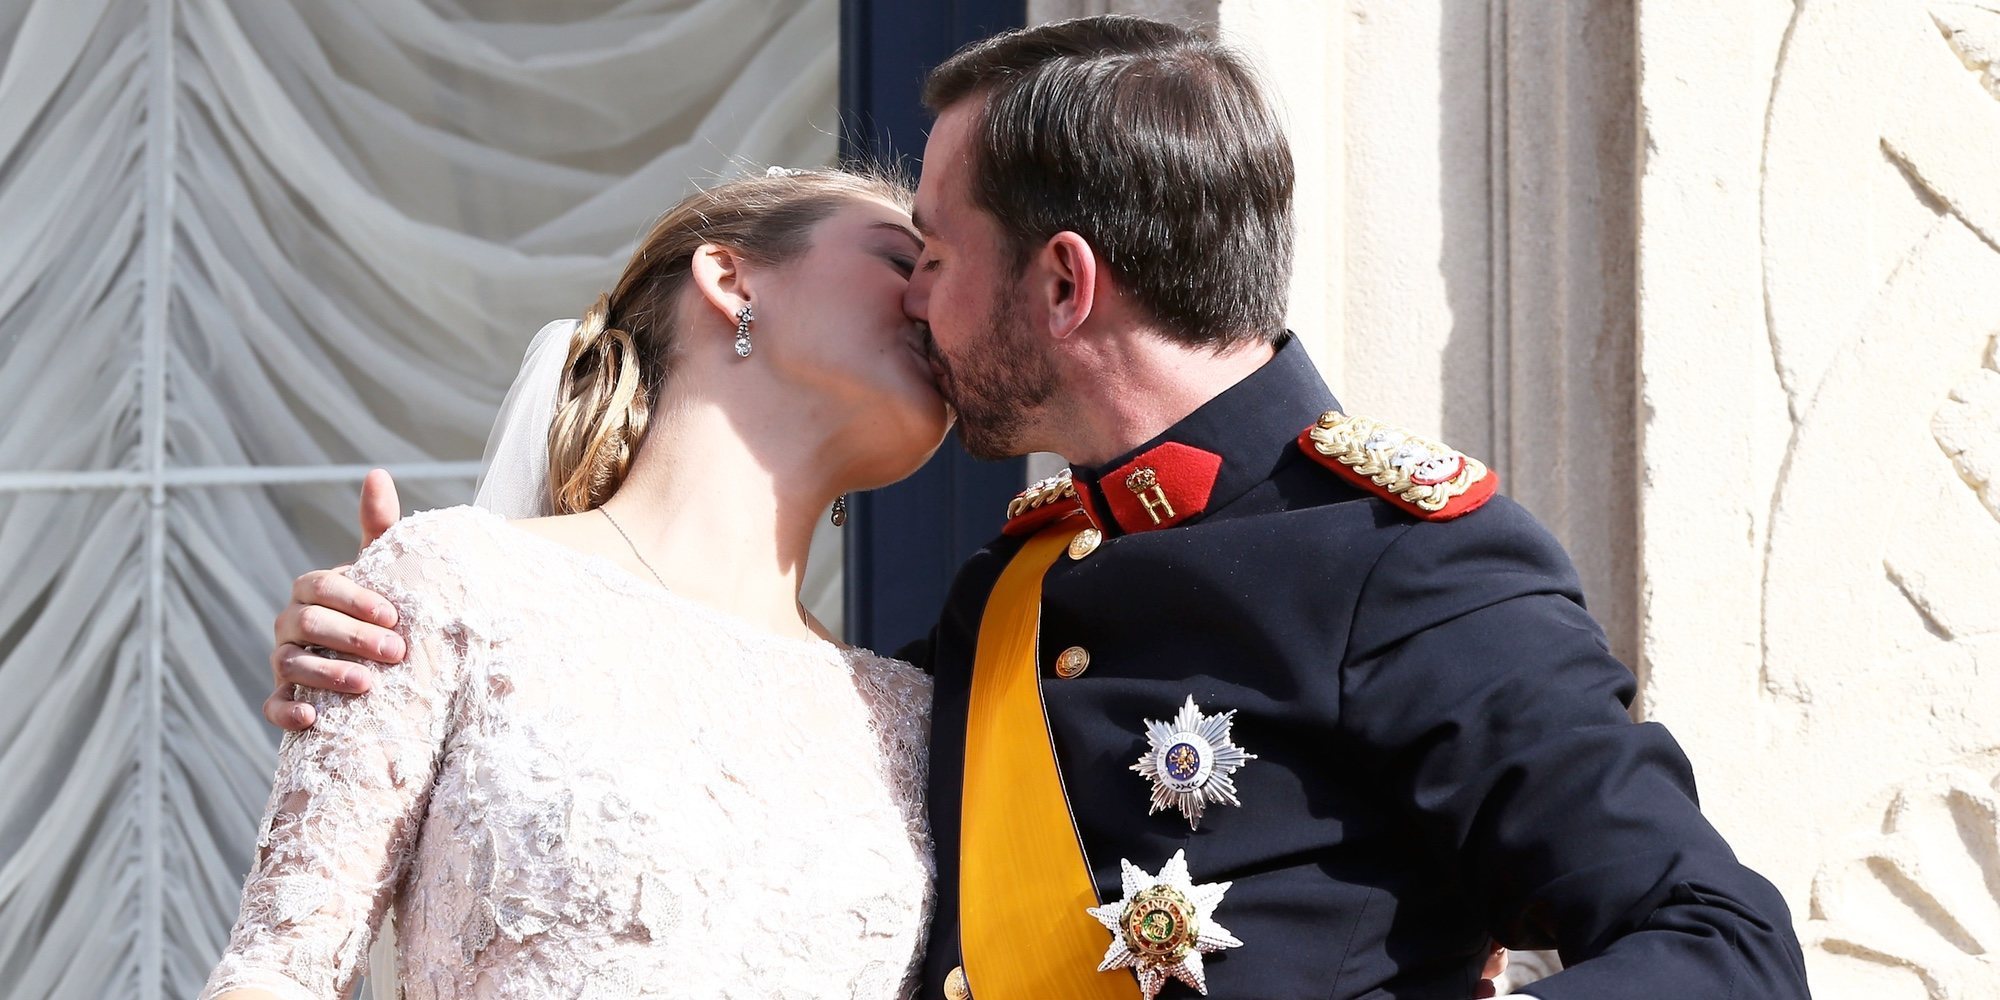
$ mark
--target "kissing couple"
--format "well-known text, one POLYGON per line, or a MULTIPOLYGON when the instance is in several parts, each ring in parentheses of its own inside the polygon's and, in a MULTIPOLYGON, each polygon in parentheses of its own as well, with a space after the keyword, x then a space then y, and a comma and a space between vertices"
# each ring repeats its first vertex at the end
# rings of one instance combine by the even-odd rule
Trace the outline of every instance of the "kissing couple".
POLYGON ((930 74, 924 100, 937 115, 915 193, 861 172, 779 171, 697 192, 658 221, 609 293, 531 350, 513 405, 485 484, 515 518, 468 506, 395 519, 393 493, 378 473, 363 498, 368 546, 351 569, 306 573, 278 622, 270 719, 288 734, 237 923, 205 998, 334 998, 351 988, 383 912, 395 912, 402 997, 1115 998, 1465 998, 1491 994, 1495 948, 1558 949, 1567 968, 1520 993, 1544 1000, 1809 995, 1785 901, 1735 856, 1698 809, 1690 763, 1663 727, 1630 721, 1633 674, 1611 656, 1562 549, 1473 456, 1341 408, 1284 322, 1293 243, 1293 161, 1279 121, 1243 58, 1200 33, 1147 19, 1106 15, 1011 32, 968 46, 930 74), (812 531, 841 496, 908 476, 938 447, 952 418, 975 456, 1059 452, 1075 464, 995 510, 996 539, 962 567, 931 635, 891 657, 839 644, 798 602, 812 531))

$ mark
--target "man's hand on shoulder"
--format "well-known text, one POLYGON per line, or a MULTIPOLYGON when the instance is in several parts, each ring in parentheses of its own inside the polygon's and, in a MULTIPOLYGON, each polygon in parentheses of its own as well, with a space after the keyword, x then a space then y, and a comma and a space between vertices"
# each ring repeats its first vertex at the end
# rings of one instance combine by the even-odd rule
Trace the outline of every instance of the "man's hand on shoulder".
MULTIPOLYGON (((311 728, 316 718, 312 706, 294 699, 295 686, 352 694, 367 692, 374 678, 371 667, 335 655, 390 664, 401 662, 406 652, 402 638, 395 631, 397 612, 387 599, 352 582, 344 575, 348 566, 325 570, 312 570, 294 581, 290 603, 274 622, 275 647, 271 659, 275 689, 263 706, 265 719, 286 731, 311 728)), ((362 545, 364 549, 400 518, 400 507, 394 484, 386 470, 372 470, 363 482, 360 509, 362 545)))

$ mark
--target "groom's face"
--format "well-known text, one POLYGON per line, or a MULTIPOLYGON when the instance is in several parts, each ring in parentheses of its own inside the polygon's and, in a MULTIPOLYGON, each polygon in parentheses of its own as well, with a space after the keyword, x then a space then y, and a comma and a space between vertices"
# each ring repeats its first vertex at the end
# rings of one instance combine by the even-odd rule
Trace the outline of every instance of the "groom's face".
POLYGON ((945 109, 939 116, 927 142, 913 218, 926 244, 905 298, 906 312, 929 327, 929 349, 943 394, 957 412, 962 443, 977 458, 1000 458, 1046 447, 1037 428, 1059 381, 1045 339, 1035 335, 1036 326, 1024 302, 1024 277, 998 221, 973 201, 976 97, 945 109))

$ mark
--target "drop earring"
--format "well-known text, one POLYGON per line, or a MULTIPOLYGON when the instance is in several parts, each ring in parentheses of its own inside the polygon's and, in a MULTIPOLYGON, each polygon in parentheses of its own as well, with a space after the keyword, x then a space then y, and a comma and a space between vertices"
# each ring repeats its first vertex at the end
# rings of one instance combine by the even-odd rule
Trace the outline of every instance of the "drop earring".
POLYGON ((834 501, 831 508, 830 516, 831 524, 837 528, 844 527, 848 516, 848 508, 847 497, 844 493, 834 501))
POLYGON ((736 336, 733 349, 739 358, 748 358, 752 352, 752 345, 749 333, 751 324, 753 320, 753 313, 750 305, 746 304, 737 313, 736 336))

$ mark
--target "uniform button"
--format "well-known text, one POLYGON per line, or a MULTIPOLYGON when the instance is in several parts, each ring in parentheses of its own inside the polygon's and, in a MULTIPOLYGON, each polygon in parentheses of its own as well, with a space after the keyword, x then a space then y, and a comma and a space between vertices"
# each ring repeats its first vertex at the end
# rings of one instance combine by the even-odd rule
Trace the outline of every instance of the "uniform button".
POLYGON ((1070 542, 1067 550, 1069 557, 1073 560, 1081 560, 1094 552, 1103 540, 1102 532, 1095 528, 1085 528, 1077 533, 1070 542))
POLYGON ((1056 663, 1056 673, 1064 679, 1074 678, 1084 673, 1090 662, 1090 655, 1087 650, 1079 646, 1073 646, 1064 650, 1058 657, 1056 663))
POLYGON ((955 967, 948 975, 944 985, 944 994, 947 1000, 971 1000, 971 993, 963 967, 955 967))

